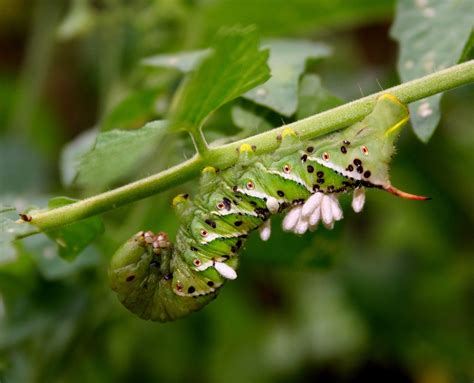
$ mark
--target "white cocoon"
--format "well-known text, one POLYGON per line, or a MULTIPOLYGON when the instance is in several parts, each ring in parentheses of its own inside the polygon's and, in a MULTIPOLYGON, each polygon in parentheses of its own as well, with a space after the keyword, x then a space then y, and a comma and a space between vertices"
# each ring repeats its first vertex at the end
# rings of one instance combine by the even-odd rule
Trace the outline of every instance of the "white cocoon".
POLYGON ((267 241, 270 237, 271 233, 271 223, 270 219, 267 219, 262 225, 259 230, 260 237, 263 241, 267 241))
POLYGON ((358 188, 354 190, 353 195, 352 206, 353 210, 357 213, 361 212, 364 206, 365 200, 365 189, 363 188, 358 188))
POLYGON ((317 192, 315 194, 311 195, 308 199, 304 204, 302 209, 302 213, 301 213, 303 217, 310 217, 311 215, 314 211, 320 205, 323 195, 323 193, 317 192))
POLYGON ((269 196, 270 197, 267 197, 266 205, 270 212, 273 214, 277 213, 279 209, 279 203, 277 199, 269 196))
POLYGON ((236 271, 226 264, 222 262, 215 262, 214 265, 215 268, 224 278, 232 280, 237 278, 237 274, 236 271))
POLYGON ((282 223, 282 227, 284 231, 292 231, 293 229, 296 225, 300 216, 302 208, 301 206, 297 206, 288 212, 284 219, 282 223))

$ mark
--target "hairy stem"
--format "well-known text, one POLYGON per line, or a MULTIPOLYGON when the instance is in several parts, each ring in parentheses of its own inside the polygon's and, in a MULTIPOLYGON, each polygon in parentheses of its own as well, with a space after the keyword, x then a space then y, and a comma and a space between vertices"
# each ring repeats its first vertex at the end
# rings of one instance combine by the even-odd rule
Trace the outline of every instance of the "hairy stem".
POLYGON ((277 137, 284 129, 290 127, 303 139, 312 139, 337 130, 352 124, 364 118, 373 109, 376 99, 383 93, 393 94, 406 104, 474 81, 474 59, 432 74, 357 100, 327 111, 263 133, 226 145, 208 148, 202 134, 197 139, 198 153, 191 159, 157 174, 131 183, 110 191, 77 202, 63 207, 31 214, 31 223, 42 230, 46 230, 72 223, 79 220, 114 209, 125 204, 142 199, 198 176, 200 171, 204 166, 209 165, 222 169, 233 165, 238 160, 238 147, 243 143, 255 145, 257 153, 267 153, 276 149, 279 144, 277 137))

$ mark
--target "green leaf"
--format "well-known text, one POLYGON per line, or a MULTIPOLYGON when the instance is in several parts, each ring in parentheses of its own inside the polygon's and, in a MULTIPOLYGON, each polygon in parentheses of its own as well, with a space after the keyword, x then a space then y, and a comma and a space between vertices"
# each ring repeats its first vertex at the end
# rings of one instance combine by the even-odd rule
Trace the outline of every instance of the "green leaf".
POLYGON ((148 121, 154 118, 156 114, 155 106, 159 92, 159 89, 141 89, 132 93, 126 97, 113 108, 105 117, 101 123, 101 131, 106 131, 114 129, 130 130, 140 128, 148 121))
POLYGON ((306 62, 308 58, 318 59, 329 56, 331 52, 329 47, 323 44, 300 40, 269 40, 267 45, 270 49, 269 65, 271 69, 272 76, 270 80, 264 84, 246 93, 244 97, 269 108, 287 117, 292 116, 296 111, 298 102, 297 98, 299 78, 304 71, 306 62))
POLYGON ((175 130, 182 129, 190 131, 196 131, 200 128, 206 117, 221 106, 237 97, 268 79, 270 75, 268 66, 266 62, 268 57, 268 50, 260 50, 258 34, 253 26, 243 29, 234 28, 223 30, 218 36, 213 46, 212 52, 202 60, 199 66, 195 71, 191 72, 181 85, 174 98, 170 115, 171 127, 175 130))
POLYGON ((203 50, 184 52, 179 52, 175 54, 163 54, 151 56, 143 59, 141 63, 146 66, 155 67, 168 68, 172 68, 180 70, 182 72, 186 73, 194 69, 201 61, 205 56, 209 55, 211 51, 208 49, 203 50))
MULTIPOLYGON (((97 216, 94 216, 60 228, 46 231, 46 235, 58 245, 58 252, 61 257, 69 260, 73 259, 91 243, 99 234, 103 232, 103 224, 101 218, 97 216)), ((56 197, 49 200, 48 207, 52 209, 60 207, 76 202, 76 200, 66 197, 56 197)))
MULTIPOLYGON (((154 121, 137 130, 115 130, 99 133, 94 148, 80 157, 79 163, 76 168, 77 173, 75 178, 75 182, 82 186, 101 188, 123 177, 128 176, 148 157, 157 150, 157 148, 166 131, 167 122, 161 121, 154 121)), ((67 179, 71 179, 70 174, 67 179)))
MULTIPOLYGON (((400 52, 398 64, 398 68, 401 78, 405 82, 453 65, 459 61, 468 42, 474 25, 474 0, 458 0, 454 1, 438 0, 402 0, 398 2, 397 15, 391 33, 400 43, 400 52)), ((433 133, 440 119, 439 106, 442 94, 438 94, 431 97, 410 104, 411 120, 415 132, 422 141, 427 142, 433 133)))
POLYGON ((362 25, 380 24, 389 19, 393 11, 393 0, 359 0, 355 1, 339 0, 294 0, 290 1, 286 0, 257 1, 253 0, 242 0, 238 1, 209 1, 203 2, 202 12, 203 16, 202 27, 200 32, 206 36, 212 36, 221 25, 234 25, 238 23, 245 25, 255 24, 264 36, 311 36, 316 31, 323 30, 325 33, 339 29, 348 30, 352 27, 362 25))
MULTIPOLYGON (((273 77, 263 85, 246 93, 244 97, 286 116, 290 116, 295 113, 297 105, 297 96, 298 82, 301 75, 304 71, 306 62, 309 58, 316 59, 326 57, 330 54, 330 50, 328 46, 303 40, 270 40, 264 45, 270 49, 270 57, 268 62, 273 77)), ((176 68, 183 72, 188 72, 194 69, 199 63, 202 58, 209 54, 209 50, 186 52, 169 55, 161 55, 153 56, 143 60, 144 64, 156 67, 163 67, 176 68)))
POLYGON ((82 157, 94 148, 94 144, 97 136, 97 129, 95 128, 83 132, 65 146, 62 151, 60 164, 61 178, 62 184, 65 186, 71 186, 74 182, 81 164, 82 157))
POLYGON ((65 279, 73 275, 86 268, 96 267, 100 262, 100 257, 97 250, 91 246, 85 248, 80 257, 76 258, 73 262, 69 260, 59 256, 60 247, 51 242, 46 236, 41 235, 37 235, 25 239, 21 243, 23 247, 22 251, 30 255, 35 261, 39 271, 44 278, 48 280, 54 280, 65 279))
POLYGON ((232 109, 231 113, 234 124, 242 130, 247 136, 251 134, 257 134, 257 133, 269 130, 273 128, 272 124, 265 119, 261 114, 257 114, 255 110, 250 110, 249 108, 245 108, 241 105, 235 105, 232 109))
POLYGON ((298 120, 341 105, 343 101, 331 93, 322 86, 320 77, 314 74, 306 74, 301 78, 298 94, 298 109, 296 115, 298 120))
POLYGON ((473 59, 474 59, 474 28, 464 48, 464 50, 460 61, 467 61, 473 59))

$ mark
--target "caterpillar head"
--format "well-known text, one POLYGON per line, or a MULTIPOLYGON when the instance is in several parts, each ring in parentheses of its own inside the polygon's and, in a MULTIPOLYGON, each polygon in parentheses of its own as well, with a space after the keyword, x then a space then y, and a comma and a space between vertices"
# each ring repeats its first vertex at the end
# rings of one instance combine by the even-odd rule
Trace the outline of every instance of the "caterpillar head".
POLYGON ((144 319, 164 322, 177 319, 201 308, 214 298, 215 294, 195 298, 187 296, 176 295, 172 287, 173 271, 171 263, 173 248, 165 232, 155 235, 150 232, 139 232, 119 248, 112 258, 109 270, 110 286, 117 294, 119 300, 130 311, 144 319))

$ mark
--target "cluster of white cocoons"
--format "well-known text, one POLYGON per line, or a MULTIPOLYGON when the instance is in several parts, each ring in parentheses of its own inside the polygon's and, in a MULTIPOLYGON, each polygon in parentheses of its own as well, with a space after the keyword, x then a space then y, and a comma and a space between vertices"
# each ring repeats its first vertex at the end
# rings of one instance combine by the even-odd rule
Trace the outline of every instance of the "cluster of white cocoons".
MULTIPOLYGON (((343 217, 343 213, 336 194, 326 194, 318 192, 310 197, 303 205, 297 206, 290 210, 284 218, 282 225, 284 231, 291 232, 300 235, 304 234, 308 230, 315 231, 320 221, 327 229, 333 229, 335 221, 340 221, 343 217)), ((365 194, 363 189, 359 188, 354 191, 352 206, 355 212, 361 212, 365 201, 365 194)))

